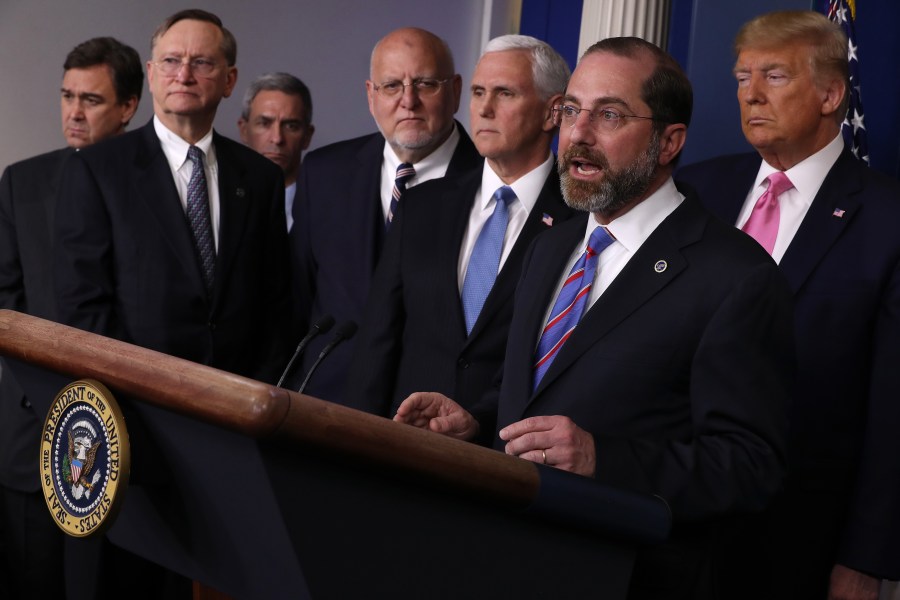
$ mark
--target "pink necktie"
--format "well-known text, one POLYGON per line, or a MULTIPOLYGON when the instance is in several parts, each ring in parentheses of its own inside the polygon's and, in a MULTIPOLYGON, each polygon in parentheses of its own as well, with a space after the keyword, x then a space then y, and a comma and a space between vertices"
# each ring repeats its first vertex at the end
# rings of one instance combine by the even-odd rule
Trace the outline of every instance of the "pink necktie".
POLYGON ((778 199, 780 194, 794 186, 783 172, 778 171, 767 177, 768 186, 766 190, 756 203, 749 218, 742 228, 742 230, 758 241, 771 256, 775 244, 778 232, 780 219, 780 211, 778 199))

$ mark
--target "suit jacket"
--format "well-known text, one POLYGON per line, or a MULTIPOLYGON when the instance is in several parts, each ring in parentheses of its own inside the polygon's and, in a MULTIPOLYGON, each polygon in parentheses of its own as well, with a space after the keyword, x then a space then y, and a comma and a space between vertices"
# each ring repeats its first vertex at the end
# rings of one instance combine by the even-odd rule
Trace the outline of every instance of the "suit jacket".
POLYGON ((364 324, 359 334, 347 395, 349 405, 384 416, 391 416, 405 397, 416 391, 439 391, 467 406, 484 394, 502 364, 512 307, 512 300, 526 250, 535 236, 550 227, 542 220, 548 214, 556 226, 573 214, 562 199, 558 174, 552 170, 485 302, 471 333, 467 336, 464 316, 458 285, 458 260, 470 213, 481 184, 481 171, 477 169, 458 179, 445 178, 423 183, 405 194, 374 279, 364 324))
POLYGON ((214 133, 214 141, 219 168, 220 226, 213 291, 207 298, 190 226, 152 122, 144 127, 87 148, 73 156, 63 174, 55 229, 54 270, 61 322, 203 364, 266 381, 275 380, 287 347, 285 333, 289 328, 289 278, 282 176, 275 165, 246 147, 214 133))
MULTIPOLYGON (((349 320, 360 323, 363 317, 372 278, 380 257, 385 235, 384 217, 380 197, 380 180, 384 146, 384 137, 378 133, 325 146, 308 154, 302 163, 294 206, 294 225, 290 234, 295 313, 301 335, 324 314, 331 314, 339 324, 349 320)), ((341 403, 353 347, 352 340, 336 348, 311 379, 305 391, 314 396, 341 403)), ((482 160, 462 126, 457 122, 460 139, 446 171, 446 177, 454 178, 480 166, 482 160)), ((321 336, 307 347, 300 368, 295 371, 296 384, 302 380, 330 336, 321 336)))
MULTIPOLYGON (((785 469, 785 444, 792 357, 790 292, 772 259, 751 239, 712 218, 691 196, 659 225, 579 323, 534 391, 532 385, 535 348, 558 280, 568 270, 571 253, 584 236, 586 216, 572 219, 536 239, 525 259, 511 323, 498 406, 498 429, 533 415, 564 415, 595 437, 597 479, 611 485, 661 496, 670 504, 675 524, 671 543, 640 555, 633 578, 633 597, 693 598, 714 597, 706 572, 718 577, 714 539, 733 518, 765 507, 781 485, 785 469)), ((489 395, 486 404, 498 401, 489 395)))
MULTIPOLYGON (((65 161, 74 151, 68 147, 22 161, 7 167, 0 180, 0 308, 10 309, 51 320, 56 318, 52 286, 50 253, 53 211, 62 168, 65 161)), ((47 374, 25 369, 18 365, 0 361, 0 476, 0 484, 24 492, 35 492, 39 489, 38 468, 36 453, 40 432, 50 398, 33 407, 31 399, 55 394, 65 383, 55 386, 60 380, 47 374), (47 383, 52 380, 49 390, 38 393, 36 387, 47 383)))
MULTIPOLYGON (((780 535, 773 544, 793 553, 788 564, 798 572, 802 567, 817 581, 803 586, 822 597, 834 561, 883 578, 900 579, 900 520, 896 517, 900 499, 900 401, 900 369, 896 368, 900 351, 900 236, 896 235, 900 217, 900 186, 896 181, 868 168, 845 149, 826 177, 780 264, 792 288, 796 305, 796 334, 799 365, 797 392, 793 402, 789 450, 791 473, 775 529, 780 535), (816 555, 816 563, 804 568, 798 558, 816 555), (794 552, 794 543, 804 543, 802 553, 794 552)), ((761 164, 758 153, 718 158, 682 169, 677 176, 697 189, 703 204, 726 222, 733 225, 761 164)))

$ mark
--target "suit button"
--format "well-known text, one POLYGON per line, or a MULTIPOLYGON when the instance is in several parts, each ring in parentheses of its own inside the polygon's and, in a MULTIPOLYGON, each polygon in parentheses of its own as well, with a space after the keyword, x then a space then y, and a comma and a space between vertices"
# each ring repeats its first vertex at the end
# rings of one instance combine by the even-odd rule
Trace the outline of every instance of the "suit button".
POLYGON ((23 398, 22 402, 21 403, 22 407, 26 409, 30 409, 32 408, 32 404, 27 398, 23 398))
POLYGON ((211 331, 215 331, 216 327, 216 324, 213 322, 209 322, 208 325, 209 330, 211 331))
POLYGON ((467 369, 469 365, 468 361, 464 358, 459 358, 458 361, 458 366, 462 369, 467 369))

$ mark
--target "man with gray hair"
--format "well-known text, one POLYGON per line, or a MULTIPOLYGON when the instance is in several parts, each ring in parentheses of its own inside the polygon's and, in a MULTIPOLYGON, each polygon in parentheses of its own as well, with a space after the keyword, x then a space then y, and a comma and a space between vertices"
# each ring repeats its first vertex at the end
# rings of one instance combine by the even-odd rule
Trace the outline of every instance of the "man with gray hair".
MULTIPOLYGON (((403 28, 390 32, 376 44, 371 55, 370 78, 366 83, 368 105, 379 132, 331 144, 308 154, 299 175, 291 236, 292 282, 296 322, 302 334, 326 313, 339 323, 361 320, 375 269, 379 261, 394 211, 402 201, 404 191, 434 178, 459 176, 480 165, 480 158, 467 133, 453 117, 459 106, 462 84, 447 43, 431 32, 416 28, 403 28)), ((330 401, 341 402, 353 345, 347 342, 336 348, 308 382, 305 392, 330 401)), ((302 366, 294 373, 301 381, 330 338, 322 335, 308 344, 302 366)))
POLYGON ((288 232, 293 225, 292 208, 296 190, 296 182, 303 152, 309 147, 315 129, 312 123, 312 101, 309 89, 300 79, 288 73, 276 72, 261 75, 250 84, 243 98, 242 114, 238 121, 240 135, 243 142, 281 167, 285 181, 285 207, 288 232))
POLYGON ((350 377, 349 404, 388 417, 408 394, 418 390, 442 391, 465 402, 478 400, 489 386, 504 357, 513 296, 526 248, 537 234, 568 218, 572 214, 562 201, 559 179, 550 147, 557 130, 551 112, 563 96, 570 72, 565 60, 547 44, 529 36, 507 35, 489 41, 471 78, 470 119, 475 145, 485 159, 482 167, 462 177, 437 179, 407 191, 375 278, 350 377))

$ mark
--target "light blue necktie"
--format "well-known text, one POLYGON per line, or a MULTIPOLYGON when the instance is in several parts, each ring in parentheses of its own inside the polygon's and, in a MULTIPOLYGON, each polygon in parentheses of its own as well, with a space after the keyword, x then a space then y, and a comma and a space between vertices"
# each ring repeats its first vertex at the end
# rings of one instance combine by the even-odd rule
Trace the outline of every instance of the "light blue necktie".
POLYGON ((462 291, 462 301, 466 325, 467 334, 471 332, 497 276, 504 239, 508 222, 508 204, 517 198, 512 189, 506 185, 496 190, 492 197, 495 202, 494 211, 485 223, 477 239, 468 265, 462 291))
POLYGON ((591 234, 585 250, 570 272, 560 291, 541 336, 535 358, 533 389, 537 388, 541 380, 562 347, 580 320, 585 310, 596 270, 599 254, 614 241, 604 227, 597 226, 591 234))

